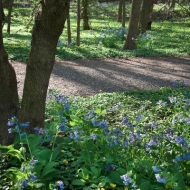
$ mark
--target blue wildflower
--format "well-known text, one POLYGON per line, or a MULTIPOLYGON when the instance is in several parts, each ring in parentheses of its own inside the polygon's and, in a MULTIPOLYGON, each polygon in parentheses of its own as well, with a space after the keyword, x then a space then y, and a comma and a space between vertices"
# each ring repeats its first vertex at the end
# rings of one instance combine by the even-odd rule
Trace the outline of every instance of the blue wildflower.
POLYGON ((91 136, 90 134, 91 139, 95 141, 97 137, 97 135, 92 133, 91 136))
POLYGON ((89 119, 94 117, 94 109, 92 109, 85 115, 85 119, 89 119))
POLYGON ((35 175, 31 173, 30 175, 31 181, 35 181, 37 179, 37 175, 36 177, 35 175))
POLYGON ((183 159, 188 160, 190 160, 190 153, 188 154, 183 154, 183 159))
POLYGON ((65 189, 64 188, 64 183, 61 181, 57 181, 56 184, 61 190, 65 189))
POLYGON ((67 102, 64 107, 64 110, 67 111, 70 109, 70 106, 67 102))
POLYGON ((158 182, 161 183, 166 184, 166 180, 163 178, 161 178, 160 174, 155 174, 155 176, 158 182))
POLYGON ((177 162, 182 162, 183 160, 184 159, 180 156, 176 156, 175 159, 177 162))
POLYGON ((133 180, 130 178, 128 174, 126 174, 119 177, 122 179, 123 179, 123 181, 124 185, 128 186, 130 182, 131 184, 133 180))
POLYGON ((144 117, 141 113, 136 119, 137 124, 140 120, 142 120, 143 116, 144 117))
POLYGON ((24 123, 19 124, 20 129, 21 128, 24 128, 29 127, 30 123, 28 122, 24 123))
POLYGON ((66 129, 66 125, 63 123, 62 123, 59 128, 63 133, 66 129))
POLYGON ((24 133, 21 133, 20 135, 21 137, 25 137, 26 135, 25 131, 24 133))
POLYGON ((152 167, 154 172, 158 173, 162 171, 161 170, 159 167, 156 166, 154 166, 152 167))
POLYGON ((10 134, 13 132, 12 128, 9 128, 8 131, 9 135, 10 134))

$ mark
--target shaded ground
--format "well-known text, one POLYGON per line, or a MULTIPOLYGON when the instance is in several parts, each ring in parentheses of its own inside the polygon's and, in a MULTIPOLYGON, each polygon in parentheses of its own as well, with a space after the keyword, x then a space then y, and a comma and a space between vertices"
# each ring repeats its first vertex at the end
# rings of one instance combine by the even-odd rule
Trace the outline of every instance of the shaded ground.
MULTIPOLYGON (((112 92, 128 90, 145 89, 153 89, 166 86, 171 86, 175 80, 184 80, 186 86, 190 86, 190 57, 160 57, 142 58, 137 58, 115 59, 106 59, 84 60, 62 61, 57 61, 52 72, 49 85, 49 88, 59 89, 63 95, 77 95, 84 96, 93 95, 100 92, 112 92)), ((16 72, 18 82, 18 86, 19 96, 22 96, 23 85, 24 81, 26 64, 18 62, 11 62, 16 72)))

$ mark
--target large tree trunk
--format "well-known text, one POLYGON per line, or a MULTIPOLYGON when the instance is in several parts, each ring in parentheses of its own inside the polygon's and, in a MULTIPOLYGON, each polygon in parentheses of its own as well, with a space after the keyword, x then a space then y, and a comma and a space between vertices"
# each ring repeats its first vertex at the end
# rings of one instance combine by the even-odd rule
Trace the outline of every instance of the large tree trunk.
POLYGON ((90 30, 89 22, 88 11, 88 0, 82 0, 82 12, 83 26, 83 30, 90 30))
POLYGON ((35 23, 33 28, 32 35, 31 49, 27 66, 24 87, 23 95, 23 99, 21 107, 21 111, 19 115, 21 121, 25 122, 30 121, 30 126, 29 131, 33 132, 33 126, 39 126, 43 127, 44 123, 44 117, 46 96, 50 77, 54 64, 55 58, 55 54, 57 42, 62 32, 66 20, 69 12, 69 0, 42 0, 40 8, 35 18, 35 23))
MULTIPOLYGON (((8 55, 5 50, 4 48, 3 41, 2 30, 0 30, 0 144, 4 144, 5 145, 10 144, 12 139, 11 139, 9 134, 8 136, 8 129, 7 125, 8 119, 9 119, 13 116, 16 115, 19 108, 19 102, 17 90, 17 83, 15 71, 11 65, 8 60, 8 55)), ((2 1, 0 0, 0 11, 2 11, 2 1)), ((2 14, 0 14, 0 23, 2 26, 2 14)))
POLYGON ((135 40, 136 39, 138 34, 138 31, 139 27, 138 29, 140 19, 140 15, 141 9, 142 0, 133 0, 132 3, 131 17, 130 18, 128 31, 126 41, 123 47, 123 49, 126 49, 131 50, 136 49, 136 45, 135 40))
POLYGON ((154 0, 148 0, 150 1, 144 0, 143 0, 141 12, 140 23, 140 32, 143 33, 147 31, 145 30, 151 30, 152 18, 152 14, 153 10, 154 0))

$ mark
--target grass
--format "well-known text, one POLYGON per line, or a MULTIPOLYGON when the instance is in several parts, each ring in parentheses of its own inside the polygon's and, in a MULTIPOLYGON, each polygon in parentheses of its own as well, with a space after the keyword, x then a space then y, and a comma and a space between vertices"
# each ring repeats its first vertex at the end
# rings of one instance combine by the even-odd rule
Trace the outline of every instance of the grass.
MULTIPOLYGON (((149 31, 147 36, 143 38, 138 37, 137 42, 138 48, 133 51, 122 50, 124 43, 126 34, 118 34, 118 30, 121 29, 121 23, 116 21, 117 10, 117 6, 99 6, 97 7, 92 6, 91 9, 90 21, 91 31, 83 31, 81 21, 81 43, 80 47, 76 46, 76 12, 74 8, 71 11, 71 21, 72 41, 72 45, 68 45, 67 40, 67 29, 66 26, 60 38, 60 42, 57 48, 56 59, 66 60, 75 59, 86 59, 116 57, 139 56, 186 56, 190 54, 190 37, 189 18, 172 19, 168 21, 164 21, 154 20, 152 26, 152 31, 149 31), (110 13, 105 16, 106 11, 110 13)), ((11 60, 25 61, 27 60, 30 48, 31 35, 30 31, 32 26, 30 25, 28 30, 26 27, 28 20, 28 16, 30 13, 30 9, 24 8, 14 8, 13 13, 11 31, 11 35, 5 34, 6 25, 4 28, 4 39, 5 47, 11 60)), ((156 6, 155 11, 160 9, 156 6)), ((128 26, 128 22, 126 22, 126 27, 128 26)))
MULTIPOLYGON (((166 87, 155 90, 144 90, 107 93, 102 93, 84 98, 80 97, 65 97, 53 90, 49 91, 46 104, 45 122, 45 128, 35 128, 35 134, 28 134, 25 129, 29 126, 29 123, 21 123, 14 117, 9 120, 8 124, 10 133, 14 132, 18 134, 11 146, 0 146, 1 153, 0 172, 0 189, 37 189, 44 190, 48 189, 101 190, 109 190, 113 189, 122 190, 138 190, 179 190, 190 189, 190 153, 189 149, 190 139, 190 117, 189 113, 190 107, 190 87, 184 87, 183 81, 176 81, 173 88, 166 87)), ((134 56, 150 56, 189 55, 190 40, 189 18, 178 21, 166 21, 162 23, 158 21, 153 22, 153 30, 142 35, 137 39, 138 49, 134 51, 123 51, 122 46, 124 42, 124 31, 116 21, 109 17, 109 21, 91 18, 92 31, 81 31, 81 47, 76 47, 74 37, 72 45, 66 44, 66 36, 64 32, 58 42, 56 58, 61 59, 96 58, 134 56)), ((11 60, 26 61, 28 56, 31 34, 25 27, 27 20, 20 16, 25 15, 28 9, 15 9, 11 35, 4 34, 4 41, 11 60)), ((71 13, 72 27, 72 36, 76 36, 75 14, 71 13)), ((109 11, 116 11, 108 6, 109 11)))

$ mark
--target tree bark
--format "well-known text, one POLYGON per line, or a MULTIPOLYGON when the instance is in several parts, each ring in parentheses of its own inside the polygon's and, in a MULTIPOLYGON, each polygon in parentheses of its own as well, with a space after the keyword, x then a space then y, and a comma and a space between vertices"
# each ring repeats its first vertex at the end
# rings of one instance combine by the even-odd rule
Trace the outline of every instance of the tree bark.
MULTIPOLYGON (((68 12, 67 23, 67 27, 68 41, 68 45, 71 44, 72 41, 71 36, 71 30, 70 19, 70 15, 68 12)), ((70 5, 69 4, 69 6, 70 6, 70 5)))
POLYGON ((7 19, 8 24, 7 27, 7 33, 10 34, 11 18, 11 17, 13 2, 15 0, 9 0, 8 12, 7 19))
POLYGON ((88 11, 88 0, 82 0, 82 12, 83 26, 83 30, 90 30, 89 22, 88 11))
MULTIPOLYGON (((17 90, 17 83, 15 71, 11 65, 8 60, 8 55, 5 50, 4 47, 3 43, 2 28, 0 31, 0 144, 7 145, 11 143, 12 141, 11 137, 8 133, 8 129, 7 125, 8 119, 9 119, 13 116, 16 115, 19 108, 19 102, 17 90)), ((0 0, 0 11, 2 11, 2 1, 0 0)), ((2 14, 0 14, 0 23, 2 26, 2 14)))
POLYGON ((77 41, 76 39, 77 43, 77 46, 80 46, 80 0, 77 0, 77 41))
POLYGON ((132 3, 131 17, 130 18, 128 30, 126 41, 123 47, 123 49, 126 49, 131 50, 136 49, 136 45, 135 38, 136 40, 138 33, 138 31, 139 27, 138 29, 140 19, 140 15, 142 0, 133 0, 132 3))
POLYGON ((126 15, 125 4, 125 0, 123 0, 122 9, 122 27, 125 28, 125 22, 126 18, 125 20, 126 15))
POLYGON ((123 0, 119 0, 119 4, 118 13, 118 22, 122 22, 122 12, 123 0))
POLYGON ((153 10, 154 0, 148 0, 150 1, 144 0, 143 0, 142 5, 140 20, 140 32, 143 33, 147 31, 145 30, 151 30, 152 18, 152 14, 153 10))
POLYGON ((29 131, 33 133, 33 127, 39 126, 42 127, 44 126, 45 104, 47 91, 50 77, 54 64, 55 58, 55 54, 57 42, 62 32, 66 20, 69 12, 69 0, 42 0, 40 8, 35 18, 35 23, 33 29, 32 35, 31 48, 28 62, 26 70, 26 75, 25 79, 23 95, 23 99, 21 107, 21 112, 19 113, 19 117, 22 122, 30 121, 30 126, 29 131))

